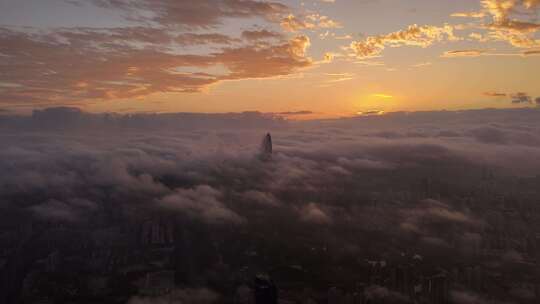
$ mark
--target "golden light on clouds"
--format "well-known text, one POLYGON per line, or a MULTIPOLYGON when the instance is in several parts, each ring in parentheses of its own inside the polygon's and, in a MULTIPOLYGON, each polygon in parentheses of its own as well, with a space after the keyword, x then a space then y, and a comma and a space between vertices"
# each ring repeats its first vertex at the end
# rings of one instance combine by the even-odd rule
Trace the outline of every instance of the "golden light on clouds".
POLYGON ((374 116, 383 115, 387 112, 380 110, 371 110, 367 111, 359 111, 355 114, 358 116, 374 116))

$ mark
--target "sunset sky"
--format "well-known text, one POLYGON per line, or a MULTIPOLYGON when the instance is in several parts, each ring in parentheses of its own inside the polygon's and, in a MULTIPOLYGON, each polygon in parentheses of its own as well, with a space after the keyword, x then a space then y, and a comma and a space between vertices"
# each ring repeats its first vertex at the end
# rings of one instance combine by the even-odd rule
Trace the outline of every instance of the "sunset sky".
POLYGON ((0 0, 0 111, 20 113, 52 106, 74 106, 93 112, 226 112, 255 111, 279 113, 304 111, 308 117, 345 116, 374 111, 403 111, 486 108, 533 107, 540 103, 540 0, 280 0, 266 1, 244 0, 0 0))

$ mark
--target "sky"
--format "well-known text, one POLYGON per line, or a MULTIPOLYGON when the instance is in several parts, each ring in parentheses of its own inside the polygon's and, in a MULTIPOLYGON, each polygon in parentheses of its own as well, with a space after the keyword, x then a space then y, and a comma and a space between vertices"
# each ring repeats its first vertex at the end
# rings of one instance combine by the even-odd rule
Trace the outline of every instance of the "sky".
POLYGON ((211 0, 189 1, 165 0, 0 0, 0 112, 25 113, 48 107, 74 106, 89 112, 139 113, 144 112, 193 112, 218 113, 252 111, 284 113, 292 118, 338 117, 381 112, 524 107, 536 107, 540 102, 540 0, 415 0, 407 1, 385 0, 259 0, 211 0))

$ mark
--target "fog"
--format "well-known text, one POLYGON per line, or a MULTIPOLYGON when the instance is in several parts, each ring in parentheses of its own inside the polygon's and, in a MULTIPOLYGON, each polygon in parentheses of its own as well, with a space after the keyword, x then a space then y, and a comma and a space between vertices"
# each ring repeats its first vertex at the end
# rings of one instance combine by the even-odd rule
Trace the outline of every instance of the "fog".
POLYGON ((540 173, 540 111, 536 109, 490 110, 401 113, 315 121, 288 121, 278 114, 253 112, 221 114, 89 114, 73 108, 50 108, 26 117, 0 114, 0 191, 2 295, 7 303, 32 303, 41 299, 85 303, 242 303, 242 293, 253 293, 252 278, 258 273, 268 273, 278 288, 281 303, 330 303, 334 297, 354 297, 355 291, 368 303, 533 303, 539 299, 540 210, 538 206, 540 173), (269 159, 259 157, 262 137, 269 131, 273 138, 273 153, 269 159), (405 266, 414 268, 405 283, 396 283, 391 273, 405 266), (441 292, 430 289, 436 277, 444 275, 441 292), (151 284, 154 276, 159 277, 158 288, 151 284))

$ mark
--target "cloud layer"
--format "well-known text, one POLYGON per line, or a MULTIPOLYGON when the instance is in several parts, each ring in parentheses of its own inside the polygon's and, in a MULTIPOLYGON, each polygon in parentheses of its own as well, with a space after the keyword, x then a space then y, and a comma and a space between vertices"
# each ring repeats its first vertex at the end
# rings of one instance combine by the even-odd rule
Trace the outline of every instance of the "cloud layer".
MULTIPOLYGON (((535 237, 535 222, 508 216, 505 210, 532 210, 537 198, 536 176, 540 169, 540 113, 538 109, 494 110, 399 113, 324 121, 288 122, 276 115, 247 113, 213 115, 193 114, 130 115, 90 114, 71 109, 61 108, 35 112, 33 117, 0 116, 0 140, 4 147, 0 152, 0 206, 6 231, 32 225, 52 228, 43 230, 44 238, 64 244, 71 239, 56 231, 75 231, 90 246, 117 246, 146 235, 157 243, 169 240, 174 231, 179 246, 185 242, 195 257, 199 251, 210 255, 217 251, 229 258, 227 262, 260 260, 273 266, 297 263, 323 273, 326 281, 340 280, 349 267, 339 272, 328 271, 327 265, 351 265, 351 273, 358 267, 368 267, 371 259, 398 260, 407 256, 449 269, 462 263, 475 263, 480 256, 488 259, 484 267, 506 274, 512 266, 530 259, 528 249, 519 245, 535 237), (261 137, 271 131, 275 149, 271 159, 261 160, 258 156, 261 137), (496 245, 500 227, 513 227, 504 233, 517 240, 500 251, 496 245)), ((200 282, 210 282, 220 274, 232 271, 204 255, 200 258, 187 259, 200 282)), ((184 301, 214 301, 220 296, 212 291, 189 285, 170 294, 184 301)), ((407 296, 378 285, 366 287, 365 294, 368 298, 407 301, 407 296)), ((516 285, 503 295, 511 299, 532 295, 530 289, 516 285)), ((485 298, 465 290, 452 293, 455 299, 485 298)), ((132 297, 131 303, 161 303, 162 298, 132 297)), ((511 272, 512 282, 526 282, 529 270, 518 274, 511 272)))
POLYGON ((234 80, 250 78, 263 78, 287 75, 310 65, 312 61, 305 55, 310 42, 308 37, 300 35, 287 40, 277 35, 272 35, 278 41, 260 43, 259 39, 268 37, 269 32, 244 32, 245 40, 214 33, 208 34, 182 34, 175 36, 162 30, 147 28, 96 29, 73 29, 43 34, 22 32, 6 29, 0 30, 2 72, 0 76, 0 82, 13 85, 3 87, 0 102, 5 104, 28 103, 32 104, 107 99, 137 98, 160 92, 197 92, 210 85, 225 80, 234 80), (175 51, 175 45, 224 45, 219 50, 204 54, 188 54, 175 51))

